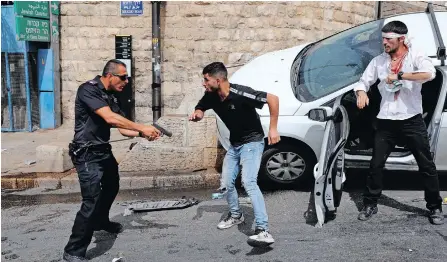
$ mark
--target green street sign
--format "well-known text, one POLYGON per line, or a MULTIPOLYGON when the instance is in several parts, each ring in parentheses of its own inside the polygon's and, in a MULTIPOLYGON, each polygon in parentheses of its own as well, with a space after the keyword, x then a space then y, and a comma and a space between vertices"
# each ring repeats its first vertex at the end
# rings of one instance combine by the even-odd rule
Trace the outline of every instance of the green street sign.
POLYGON ((59 15, 60 13, 60 2, 58 1, 51 1, 50 7, 51 11, 51 13, 55 15, 59 15))
POLYGON ((16 17, 16 37, 18 41, 31 41, 46 42, 50 42, 50 24, 49 20, 38 19, 25 17, 16 17))
POLYGON ((15 14, 21 16, 40 18, 49 18, 49 15, 48 2, 40 1, 14 1, 14 6, 15 14))
POLYGON ((51 27, 51 32, 52 36, 55 36, 59 34, 59 27, 57 21, 53 21, 51 27))

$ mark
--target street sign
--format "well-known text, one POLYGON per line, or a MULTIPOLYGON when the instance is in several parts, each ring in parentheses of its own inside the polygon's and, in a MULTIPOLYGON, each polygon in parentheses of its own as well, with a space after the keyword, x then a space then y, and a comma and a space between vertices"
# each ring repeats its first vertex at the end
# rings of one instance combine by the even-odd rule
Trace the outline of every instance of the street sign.
POLYGON ((143 13, 143 1, 121 1, 120 10, 121 8, 121 16, 135 16, 142 15, 143 13))
POLYGON ((38 19, 25 17, 21 17, 17 16, 16 19, 16 37, 18 41, 33 41, 46 42, 50 42, 50 25, 49 20, 38 19))
POLYGON ((21 16, 33 17, 38 18, 49 18, 48 2, 40 1, 14 1, 14 6, 15 14, 21 16))
POLYGON ((55 15, 59 15, 60 13, 60 2, 58 1, 51 1, 50 7, 51 11, 51 13, 55 15))
POLYGON ((127 85, 123 89, 120 93, 115 95, 119 101, 120 106, 121 110, 125 113, 126 118, 130 120, 134 120, 134 116, 135 102, 133 89, 132 64, 132 35, 115 35, 115 58, 121 61, 126 64, 127 72, 129 77, 127 85))
POLYGON ((132 52, 131 37, 129 34, 128 36, 122 35, 116 35, 115 38, 115 51, 116 55, 115 55, 117 59, 131 59, 132 57, 132 52))
POLYGON ((52 36, 55 36, 59 34, 58 28, 58 24, 57 21, 53 21, 51 27, 51 32, 52 36))

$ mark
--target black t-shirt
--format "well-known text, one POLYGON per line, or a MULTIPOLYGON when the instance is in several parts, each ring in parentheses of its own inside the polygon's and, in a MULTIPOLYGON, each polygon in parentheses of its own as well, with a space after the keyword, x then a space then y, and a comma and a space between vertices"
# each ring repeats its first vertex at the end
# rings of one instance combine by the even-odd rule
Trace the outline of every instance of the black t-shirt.
POLYGON ((261 109, 267 101, 267 92, 258 91, 246 86, 234 84, 230 84, 230 92, 223 102, 217 92, 206 92, 195 108, 204 111, 212 108, 225 124, 230 132, 230 141, 233 147, 242 145, 250 142, 261 141, 264 139, 264 133, 261 125, 260 118, 256 111, 256 108, 261 109))
POLYGON ((107 143, 110 138, 110 129, 112 126, 107 123, 104 119, 95 113, 96 110, 106 106, 110 107, 112 111, 121 115, 124 116, 124 113, 120 110, 117 98, 112 93, 107 91, 100 80, 100 76, 96 76, 93 80, 88 81, 80 86, 77 91, 77 95, 75 101, 75 126, 74 130, 75 132, 73 141, 82 144, 90 141, 93 144, 100 144, 107 143))

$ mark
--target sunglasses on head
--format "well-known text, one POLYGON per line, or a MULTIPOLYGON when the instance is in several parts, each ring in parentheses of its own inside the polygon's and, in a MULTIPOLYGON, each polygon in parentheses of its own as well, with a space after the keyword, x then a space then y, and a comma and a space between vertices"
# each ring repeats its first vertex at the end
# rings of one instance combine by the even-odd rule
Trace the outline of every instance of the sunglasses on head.
POLYGON ((126 74, 123 75, 115 74, 112 73, 112 75, 120 78, 120 80, 125 81, 128 79, 128 75, 126 74))

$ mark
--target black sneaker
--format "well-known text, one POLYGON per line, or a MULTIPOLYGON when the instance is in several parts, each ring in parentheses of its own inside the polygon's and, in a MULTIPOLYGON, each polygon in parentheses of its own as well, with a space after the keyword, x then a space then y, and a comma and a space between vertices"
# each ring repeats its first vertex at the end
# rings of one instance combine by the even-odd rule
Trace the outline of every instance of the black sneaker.
POLYGON ((378 212, 378 210, 377 206, 367 205, 366 206, 365 205, 360 213, 359 212, 358 219, 362 221, 366 221, 370 219, 372 216, 378 212))
POLYGON ((434 209, 429 211, 429 219, 432 224, 438 225, 442 225, 444 222, 444 217, 443 213, 441 209, 434 209))
POLYGON ((76 256, 68 254, 69 253, 64 252, 63 256, 63 260, 65 261, 72 262, 76 262, 87 261, 89 260, 84 257, 76 256))
POLYGON ((124 229, 123 228, 122 224, 115 222, 106 222, 108 223, 104 223, 94 228, 96 229, 93 230, 98 231, 103 230, 109 233, 115 234, 122 233, 124 229))

